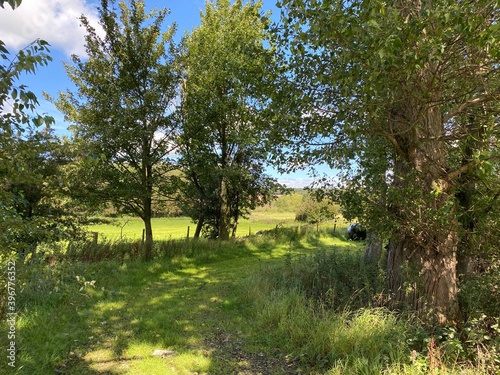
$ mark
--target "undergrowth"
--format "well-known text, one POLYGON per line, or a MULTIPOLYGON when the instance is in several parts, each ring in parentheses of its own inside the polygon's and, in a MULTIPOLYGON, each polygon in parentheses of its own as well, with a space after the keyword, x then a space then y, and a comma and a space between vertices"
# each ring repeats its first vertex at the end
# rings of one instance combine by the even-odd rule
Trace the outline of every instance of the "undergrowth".
POLYGON ((249 282, 247 298, 253 304, 256 316, 257 336, 267 335, 266 344, 280 350, 282 354, 292 357, 307 368, 311 368, 318 373, 340 374, 497 374, 500 368, 498 352, 499 343, 498 319, 483 314, 482 319, 472 318, 462 327, 434 327, 430 329, 413 316, 406 312, 392 312, 383 307, 384 276, 375 264, 366 261, 363 249, 334 249, 319 251, 312 255, 288 256, 282 264, 261 269, 249 282))

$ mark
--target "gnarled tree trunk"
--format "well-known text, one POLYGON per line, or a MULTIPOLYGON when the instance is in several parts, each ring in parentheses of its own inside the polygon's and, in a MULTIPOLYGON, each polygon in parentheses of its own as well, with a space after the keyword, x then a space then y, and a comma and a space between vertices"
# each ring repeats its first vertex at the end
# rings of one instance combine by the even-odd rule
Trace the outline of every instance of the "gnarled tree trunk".
MULTIPOLYGON (((454 197, 450 193, 445 145, 443 141, 444 131, 440 106, 429 103, 440 103, 439 93, 427 102, 417 101, 407 94, 407 100, 401 100, 392 112, 391 125, 393 140, 397 145, 398 154, 394 163, 394 175, 393 188, 406 191, 398 200, 389 203, 391 212, 398 226, 388 246, 388 282, 394 307, 408 306, 425 313, 432 312, 430 318, 440 323, 457 321, 460 317, 458 302, 457 255, 458 236, 454 197)), ((439 73, 428 67, 422 78, 424 82, 428 75, 434 77, 439 73)))

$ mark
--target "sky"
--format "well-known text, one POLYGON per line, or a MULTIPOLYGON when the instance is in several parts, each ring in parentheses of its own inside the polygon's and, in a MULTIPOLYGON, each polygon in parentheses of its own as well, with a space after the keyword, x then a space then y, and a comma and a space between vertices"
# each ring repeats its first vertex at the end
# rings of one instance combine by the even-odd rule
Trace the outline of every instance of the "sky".
MULTIPOLYGON (((35 75, 27 75, 22 77, 20 82, 27 85, 29 89, 35 93, 40 103, 38 113, 54 116, 56 122, 54 126, 56 134, 69 135, 67 128, 69 124, 65 122, 62 114, 58 112, 54 105, 43 97, 43 91, 56 99, 60 91, 65 91, 74 87, 66 74, 63 63, 71 62, 70 58, 72 54, 85 56, 84 39, 85 31, 80 25, 79 17, 83 13, 93 25, 98 26, 97 6, 101 2, 97 0, 23 0, 21 6, 13 10, 6 4, 4 9, 0 9, 0 38, 5 43, 8 50, 13 53, 23 48, 39 37, 50 44, 50 54, 53 60, 48 66, 40 67, 35 75)), ((200 24, 200 13, 204 8, 205 0, 146 0, 146 8, 170 8, 170 15, 166 18, 165 25, 177 23, 177 41, 187 31, 191 31, 200 24)), ((312 179, 305 170, 285 175, 278 174, 273 168, 269 168, 267 172, 289 187, 303 187, 311 183, 312 179)), ((276 0, 263 0, 263 11, 271 11, 273 19, 278 20, 279 12, 275 5, 276 0)), ((326 167, 322 166, 319 171, 329 173, 326 167)))

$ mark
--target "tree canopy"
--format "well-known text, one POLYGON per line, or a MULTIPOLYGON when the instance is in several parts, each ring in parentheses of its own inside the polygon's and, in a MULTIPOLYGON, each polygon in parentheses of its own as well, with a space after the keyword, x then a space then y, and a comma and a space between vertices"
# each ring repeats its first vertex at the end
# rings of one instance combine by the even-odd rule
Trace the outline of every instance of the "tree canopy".
MULTIPOLYGON (((0 257, 32 250, 42 238, 56 238, 55 232, 59 229, 55 214, 47 217, 40 217, 41 212, 36 211, 36 207, 47 191, 43 189, 43 184, 48 185, 48 181, 43 182, 42 174, 50 180, 54 171, 46 168, 45 157, 52 155, 54 140, 50 135, 50 127, 54 122, 53 117, 37 113, 39 103, 37 97, 27 86, 18 82, 24 74, 35 74, 37 68, 47 65, 52 59, 49 54, 49 45, 46 41, 38 39, 13 55, 7 48, 5 43, 0 40, 0 200, 0 257), (41 126, 45 126, 42 132, 37 129, 41 126), (39 160, 44 155, 44 161, 39 160)), ((20 0, 7 2, 13 9, 22 4, 20 0)), ((5 1, 1 1, 0 5, 3 9, 5 1)))
POLYGON ((175 25, 163 30, 164 20, 168 13, 166 9, 146 13, 144 0, 131 1, 129 7, 123 2, 119 2, 119 10, 112 7, 116 2, 103 0, 99 9, 100 23, 106 33, 102 39, 84 16, 80 19, 87 31, 86 42, 87 60, 73 56, 73 65, 66 65, 68 74, 78 89, 60 94, 57 106, 73 124, 75 139, 81 146, 80 163, 84 166, 75 180, 84 190, 84 195, 100 202, 110 201, 124 212, 131 213, 142 218, 145 224, 147 257, 151 255, 153 237, 151 224, 153 195, 164 196, 170 193, 169 172, 173 169, 170 155, 176 147, 178 128, 172 116, 176 101, 179 76, 175 54, 175 46, 172 40, 175 30, 175 25))
POLYGON ((188 181, 193 188, 189 191, 197 197, 196 210, 198 214, 197 221, 200 226, 208 218, 204 211, 210 209, 207 202, 211 201, 211 227, 214 236, 224 239, 229 238, 230 226, 235 230, 239 217, 259 202, 264 202, 271 197, 278 184, 272 179, 263 175, 266 154, 262 146, 262 140, 266 138, 266 128, 262 123, 262 111, 266 104, 265 85, 270 83, 274 56, 272 48, 267 45, 271 39, 268 31, 269 19, 260 13, 261 2, 249 2, 245 4, 239 0, 231 4, 230 0, 217 0, 206 4, 205 12, 201 16, 201 25, 185 38, 182 61, 184 76, 181 111, 183 134, 181 151, 188 181))
POLYGON ((282 118, 288 119, 288 126, 276 126, 275 139, 293 151, 280 154, 283 160, 293 163, 320 160, 345 171, 338 195, 372 229, 389 237, 388 279, 393 295, 393 301, 411 305, 418 309, 433 308, 437 320, 456 321, 459 317, 457 294, 456 252, 462 235, 460 208, 455 196, 465 174, 481 170, 492 176, 499 168, 492 165, 498 158, 498 116, 500 43, 498 37, 498 2, 489 0, 469 2, 441 1, 315 1, 286 0, 280 2, 282 16, 278 31, 282 56, 287 66, 276 102, 282 118), (419 279, 404 272, 406 263, 419 279))

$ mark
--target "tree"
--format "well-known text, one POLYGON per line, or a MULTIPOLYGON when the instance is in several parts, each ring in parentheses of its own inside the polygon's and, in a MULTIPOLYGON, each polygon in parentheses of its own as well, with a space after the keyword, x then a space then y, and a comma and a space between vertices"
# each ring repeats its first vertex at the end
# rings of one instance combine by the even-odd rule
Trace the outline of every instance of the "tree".
POLYGON ((84 215, 66 193, 65 169, 72 159, 66 154, 65 146, 59 138, 55 137, 49 128, 42 131, 32 130, 15 140, 13 148, 9 151, 9 155, 15 162, 15 168, 8 168, 2 169, 0 184, 0 191, 10 198, 4 207, 9 207, 12 219, 16 219, 17 225, 11 221, 7 223, 8 227, 3 229, 4 242, 21 254, 35 254, 39 245, 75 238, 80 232, 82 222, 84 215), (18 173, 7 173, 14 169, 18 169, 18 173))
POLYGON ((463 232, 456 195, 464 176, 485 167, 498 157, 498 122, 499 74, 498 1, 480 0, 472 2, 441 0, 384 1, 372 0, 313 2, 286 0, 280 2, 283 8, 282 23, 279 35, 283 58, 288 62, 287 81, 280 82, 278 102, 281 117, 290 119, 289 126, 278 128, 275 137, 281 141, 288 139, 296 160, 321 160, 345 171, 342 187, 344 202, 350 201, 370 229, 389 237, 388 281, 396 307, 409 306, 421 311, 432 311, 431 317, 440 322, 455 322, 460 319, 458 300, 457 251, 463 232), (466 145, 471 139, 476 143, 467 156, 466 145), (474 122, 467 121, 473 115, 474 122), (303 148, 308 148, 298 157, 303 148))
POLYGON ((57 106, 73 124, 74 138, 81 146, 80 161, 84 168, 79 172, 78 183, 84 194, 100 202, 110 201, 124 212, 139 216, 144 221, 146 238, 145 257, 152 257, 153 235, 151 222, 153 197, 169 195, 172 188, 169 177, 173 166, 169 155, 176 148, 177 126, 172 117, 179 79, 175 56, 175 46, 172 40, 176 27, 169 27, 166 32, 162 32, 163 23, 168 11, 164 10, 146 13, 144 0, 130 1, 129 8, 124 1, 119 3, 119 17, 114 6, 115 2, 102 0, 99 11, 100 23, 105 32, 104 37, 100 37, 84 15, 81 20, 87 32, 86 41, 87 59, 83 60, 76 56, 73 57, 73 65, 66 65, 68 75, 77 87, 76 91, 60 94, 57 106))
MULTIPOLYGON (((34 181, 35 177, 30 169, 26 169, 26 160, 37 156, 44 143, 40 133, 35 130, 44 124, 47 130, 54 121, 53 117, 37 114, 37 107, 39 103, 35 94, 25 85, 17 83, 23 74, 34 73, 38 67, 47 65, 51 60, 48 42, 41 40, 36 40, 13 56, 7 49, 4 42, 0 40, 0 58, 2 62, 0 66, 0 203, 0 258, 22 252, 26 244, 18 234, 37 232, 40 238, 51 233, 46 231, 47 227, 53 224, 50 218, 43 218, 44 225, 38 220, 30 220, 22 208, 27 206, 29 201, 28 196, 35 195, 36 191, 27 182, 34 181), (30 147, 24 147, 26 142, 30 142, 30 147)), ((9 0, 9 4, 13 9, 22 4, 20 0, 9 0)), ((5 1, 0 1, 0 5, 3 9, 5 1)))
POLYGON ((201 25, 186 37, 183 59, 184 83, 181 109, 183 132, 181 153, 186 170, 186 179, 190 185, 190 191, 197 196, 196 206, 198 230, 208 218, 206 214, 209 207, 218 211, 212 221, 218 227, 212 232, 221 239, 229 238, 231 224, 234 229, 239 217, 247 208, 252 207, 258 194, 265 197, 270 186, 274 184, 271 179, 262 177, 262 164, 266 156, 260 145, 265 136, 265 130, 260 123, 261 113, 266 104, 264 86, 270 82, 269 68, 273 63, 273 50, 265 45, 270 36, 267 30, 269 19, 260 14, 261 2, 243 4, 243 0, 238 0, 232 4, 229 0, 219 0, 214 2, 207 2, 205 12, 201 16, 201 25), (217 197, 212 196, 217 191, 217 197))
MULTIPOLYGON (((191 149, 184 149, 179 164, 183 171, 183 175, 178 184, 180 188, 178 200, 182 202, 185 214, 191 217, 197 225, 193 238, 198 238, 203 231, 207 237, 214 238, 219 237, 221 208, 220 193, 220 172, 215 164, 210 165, 206 155, 202 154, 191 155, 191 149)), ((227 195, 229 204, 228 221, 231 232, 231 237, 235 237, 240 218, 245 218, 254 209, 258 206, 264 206, 277 197, 275 193, 285 190, 283 186, 264 172, 265 166, 265 159, 259 151, 246 148, 244 152, 240 152, 232 162, 231 167, 226 170, 227 180, 227 195)), ((183 147, 187 147, 188 143, 183 143, 183 147)))
POLYGON ((318 196, 313 192, 309 192, 311 193, 303 197, 301 205, 297 208, 295 220, 306 222, 312 224, 318 224, 326 220, 333 220, 340 212, 340 207, 332 202, 330 198, 326 196, 318 196))

